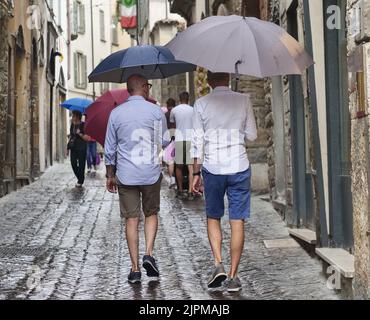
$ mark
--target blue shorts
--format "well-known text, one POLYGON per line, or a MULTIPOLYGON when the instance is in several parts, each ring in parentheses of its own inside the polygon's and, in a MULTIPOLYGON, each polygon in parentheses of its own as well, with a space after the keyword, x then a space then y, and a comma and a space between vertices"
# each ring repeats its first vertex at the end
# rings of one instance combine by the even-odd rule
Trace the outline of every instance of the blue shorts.
POLYGON ((247 220, 250 216, 250 203, 251 193, 250 189, 251 185, 251 170, 249 169, 246 171, 232 175, 214 175, 203 168, 202 172, 204 183, 206 207, 206 213, 208 218, 215 219, 220 219, 224 216, 225 210, 225 204, 224 202, 225 194, 227 194, 229 206, 229 216, 230 220, 247 220))

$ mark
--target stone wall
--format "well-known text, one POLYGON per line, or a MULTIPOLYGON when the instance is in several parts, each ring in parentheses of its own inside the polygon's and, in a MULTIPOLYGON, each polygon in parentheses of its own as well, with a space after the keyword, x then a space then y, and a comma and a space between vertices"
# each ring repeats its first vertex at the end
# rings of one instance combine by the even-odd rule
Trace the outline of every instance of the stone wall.
MULTIPOLYGON (((370 162, 369 158, 370 152, 369 140, 370 106, 370 91, 367 92, 367 102, 366 109, 364 114, 359 114, 359 103, 358 86, 354 91, 351 85, 349 89, 350 95, 350 106, 352 134, 352 148, 351 152, 352 164, 352 183, 353 205, 354 243, 355 264, 354 295, 356 299, 370 299, 370 244, 369 237, 370 227, 369 206, 370 200, 369 193, 370 171, 370 162)), ((348 50, 351 55, 358 46, 358 43, 367 42, 367 55, 368 59, 365 77, 366 86, 370 80, 370 45, 368 36, 356 43, 356 39, 350 31, 348 41, 348 50)), ((367 1, 363 1, 363 30, 370 37, 370 3, 367 1)), ((349 30, 354 30, 353 23, 359 23, 352 17, 355 13, 358 0, 349 0, 347 6, 347 13, 349 30)), ((354 73, 349 76, 355 78, 354 73)))
POLYGON ((9 16, 7 4, 7 1, 2 0, 0 3, 0 30, 2 30, 0 34, 0 198, 5 194, 5 187, 3 182, 4 176, 4 168, 5 154, 6 132, 7 113, 8 103, 8 53, 7 30, 7 25, 9 16))

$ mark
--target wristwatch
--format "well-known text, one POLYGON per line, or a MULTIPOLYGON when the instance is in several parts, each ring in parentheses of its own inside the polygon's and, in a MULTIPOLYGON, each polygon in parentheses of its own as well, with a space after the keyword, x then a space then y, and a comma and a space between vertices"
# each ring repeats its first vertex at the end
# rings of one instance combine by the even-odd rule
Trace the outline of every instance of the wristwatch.
POLYGON ((193 173, 193 177, 197 176, 201 176, 201 172, 196 172, 198 173, 193 173))

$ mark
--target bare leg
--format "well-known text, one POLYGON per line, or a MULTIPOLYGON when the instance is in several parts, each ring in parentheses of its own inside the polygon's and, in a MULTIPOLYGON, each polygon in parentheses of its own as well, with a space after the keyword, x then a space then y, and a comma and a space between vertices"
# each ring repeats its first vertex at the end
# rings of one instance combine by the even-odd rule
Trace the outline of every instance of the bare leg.
POLYGON ((211 247, 214 257, 216 266, 220 264, 222 261, 222 235, 221 224, 220 220, 212 219, 209 218, 207 221, 208 229, 208 236, 211 247))
POLYGON ((158 227, 158 216, 156 215, 151 215, 153 216, 146 217, 145 220, 145 224, 144 228, 146 243, 146 255, 152 256, 153 254, 154 245, 158 227))
POLYGON ((175 171, 174 164, 170 164, 169 166, 168 164, 168 171, 170 178, 174 177, 175 171))
POLYGON ((244 247, 245 232, 244 227, 244 221, 242 220, 232 220, 230 221, 231 229, 231 242, 230 247, 231 259, 230 278, 234 279, 237 275, 239 265, 242 254, 244 247))
POLYGON ((193 165, 188 165, 189 175, 189 183, 188 192, 190 193, 192 192, 193 180, 193 165))
POLYGON ((183 175, 182 171, 183 167, 182 165, 176 165, 176 175, 177 179, 178 187, 179 192, 182 192, 183 190, 183 175))
POLYGON ((129 249, 132 265, 132 271, 136 272, 140 270, 139 265, 139 236, 138 234, 139 218, 128 218, 130 219, 126 219, 126 237, 129 249))

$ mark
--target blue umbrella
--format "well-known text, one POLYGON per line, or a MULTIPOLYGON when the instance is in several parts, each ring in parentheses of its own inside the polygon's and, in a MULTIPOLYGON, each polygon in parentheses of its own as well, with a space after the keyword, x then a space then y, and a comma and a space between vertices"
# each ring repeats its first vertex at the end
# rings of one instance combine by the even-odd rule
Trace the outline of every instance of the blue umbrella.
POLYGON ((89 76, 89 82, 105 82, 122 83, 126 82, 130 76, 136 74, 144 76, 147 79, 163 79, 175 75, 196 70, 196 66, 192 64, 186 63, 181 61, 177 61, 169 49, 161 46, 142 45, 133 47, 113 53, 100 63, 89 76))
POLYGON ((92 100, 81 98, 73 98, 68 100, 67 100, 62 103, 61 106, 71 111, 78 111, 84 114, 86 110, 93 102, 92 100))

